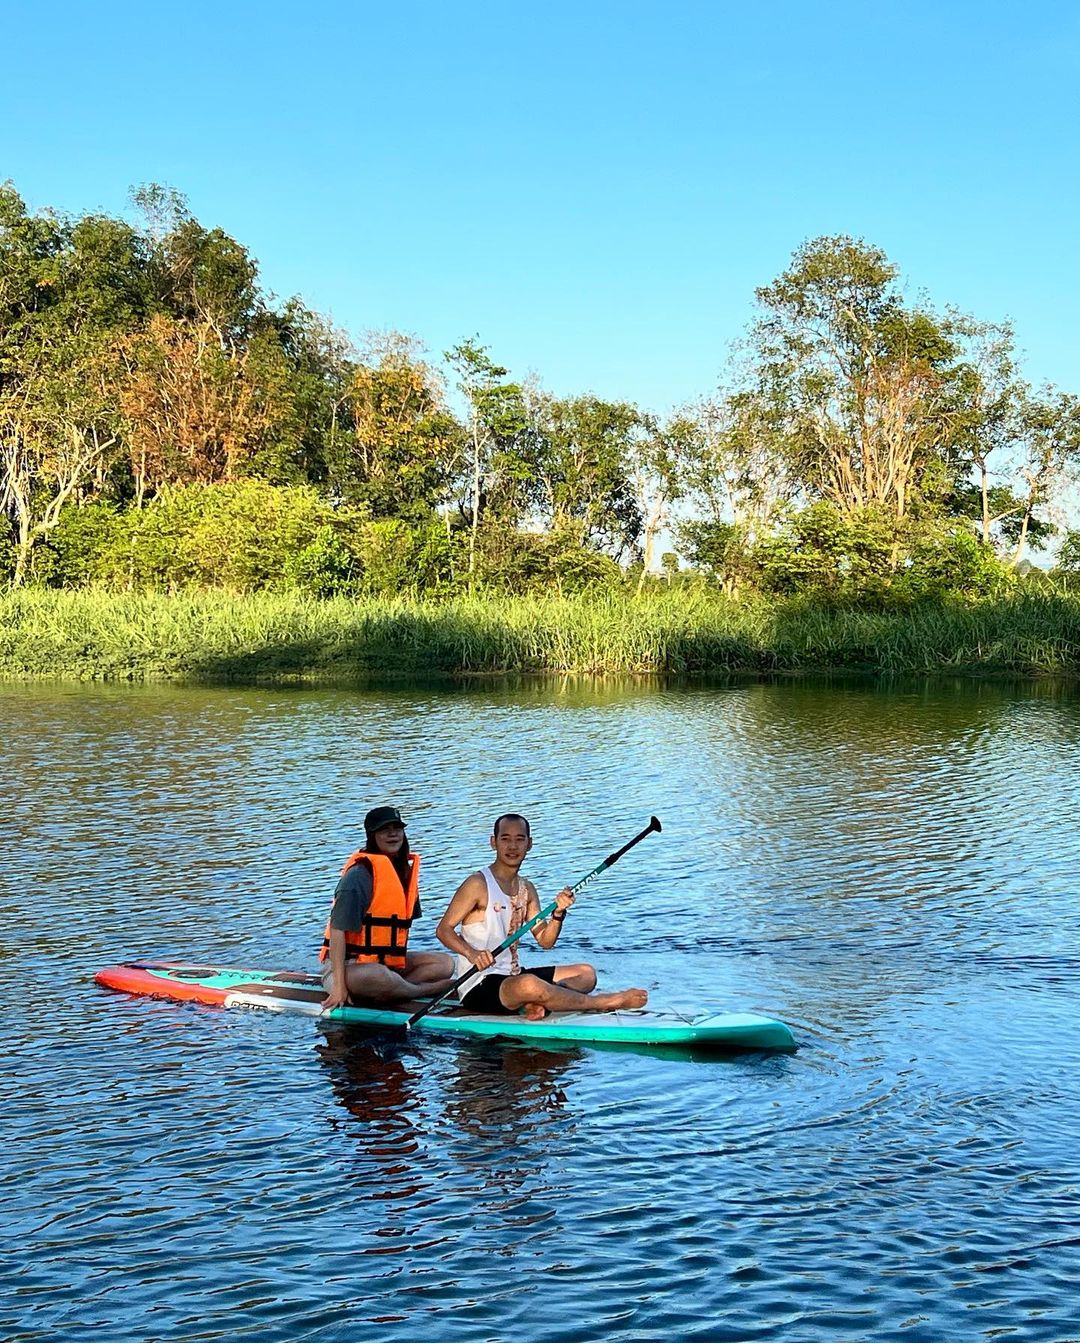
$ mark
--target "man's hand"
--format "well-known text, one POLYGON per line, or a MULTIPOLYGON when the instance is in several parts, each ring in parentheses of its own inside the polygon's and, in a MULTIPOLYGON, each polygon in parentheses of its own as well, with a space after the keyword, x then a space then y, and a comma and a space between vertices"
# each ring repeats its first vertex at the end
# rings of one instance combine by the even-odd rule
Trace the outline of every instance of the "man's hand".
POLYGON ((573 905, 575 898, 570 888, 566 887, 557 893, 555 899, 557 908, 557 912, 564 913, 573 905))

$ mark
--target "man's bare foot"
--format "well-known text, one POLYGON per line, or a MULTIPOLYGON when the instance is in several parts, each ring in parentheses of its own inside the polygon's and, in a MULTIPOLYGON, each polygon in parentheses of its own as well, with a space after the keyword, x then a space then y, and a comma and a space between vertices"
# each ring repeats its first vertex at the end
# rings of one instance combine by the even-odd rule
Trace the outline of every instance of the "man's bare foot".
POLYGON ((623 991, 588 995, 597 1010, 610 1011, 626 1009, 636 1009, 644 1007, 648 999, 648 993, 642 989, 634 988, 623 991))
POLYGON ((520 1013, 523 1018, 529 1021, 538 1021, 544 1018, 548 1014, 546 1009, 542 1004, 536 1003, 527 1003, 520 1009, 520 1013))

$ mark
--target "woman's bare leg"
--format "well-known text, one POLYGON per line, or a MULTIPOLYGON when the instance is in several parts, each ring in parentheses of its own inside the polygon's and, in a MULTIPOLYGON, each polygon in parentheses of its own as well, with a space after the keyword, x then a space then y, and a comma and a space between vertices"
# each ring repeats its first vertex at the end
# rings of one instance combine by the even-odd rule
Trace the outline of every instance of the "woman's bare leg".
POLYGON ((449 987, 453 981, 450 977, 416 982, 379 963, 350 963, 346 967, 346 985, 351 998, 386 1002, 407 1001, 439 994, 449 987))
POLYGON ((436 995, 445 991, 453 981, 455 965, 454 959, 448 953, 408 953, 406 959, 406 968, 402 977, 414 986, 422 987, 426 993, 436 995))

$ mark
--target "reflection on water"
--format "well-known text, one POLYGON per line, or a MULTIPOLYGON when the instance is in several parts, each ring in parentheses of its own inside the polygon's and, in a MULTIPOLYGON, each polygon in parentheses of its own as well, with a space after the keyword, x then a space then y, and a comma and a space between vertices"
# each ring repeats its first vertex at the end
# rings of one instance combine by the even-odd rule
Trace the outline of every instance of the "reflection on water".
MULTIPOLYGON (((455 1050, 453 1073, 448 1090, 446 1112, 448 1120, 479 1149, 500 1148, 508 1132, 527 1130, 532 1143, 542 1143, 551 1134, 552 1122, 564 1111, 566 1096, 560 1084, 563 1075, 581 1055, 577 1050, 546 1051, 524 1046, 509 1048, 488 1044, 477 1049, 455 1050)), ((573 1122, 558 1129, 562 1137, 573 1136, 573 1122)))
POLYGON ((1077 903, 1080 699, 1051 685, 803 683, 656 686, 568 681, 309 690, 0 686, 6 860, 0 869, 0 1063, 8 1102, 0 1192, 12 1248, 1 1267, 0 1337, 129 1340, 497 1340, 518 1336, 549 1343, 604 1337, 809 1340, 1074 1339, 1080 1133, 1075 1006, 1080 967, 1077 903), (580 876, 656 813, 665 830, 584 891, 564 932, 565 955, 595 962, 603 980, 646 983, 658 1007, 763 1010, 792 1022, 802 1046, 797 1056, 724 1058, 377 1037, 299 1019, 125 999, 92 986, 96 965, 141 955, 302 969, 313 964, 335 876, 369 804, 398 800, 426 865, 421 946, 460 878, 486 861, 489 823, 501 810, 523 810, 535 825, 530 870, 543 895, 580 876))
POLYGON ((421 1168, 416 1158, 421 1149, 421 1140, 413 1119, 420 1074, 393 1051, 348 1031, 348 1028, 324 1027, 325 1042, 317 1046, 317 1052, 331 1074, 335 1096, 357 1123, 344 1126, 335 1118, 332 1127, 341 1132, 355 1158, 355 1173, 351 1181, 360 1200, 414 1200, 422 1193, 421 1168))
MULTIPOLYGON (((582 1058, 577 1048, 544 1049, 500 1046, 479 1040, 468 1047, 448 1049, 439 1122, 462 1143, 461 1167, 476 1174, 478 1195, 495 1186, 502 1192, 521 1185, 535 1164, 536 1148, 554 1134, 563 1140, 573 1137, 573 1121, 552 1125, 564 1112, 566 1099, 561 1077, 582 1058), (507 1134, 527 1134, 528 1142, 507 1142, 507 1134)), ((355 1180, 364 1197, 377 1200, 408 1199, 414 1208, 425 1192, 425 1165, 416 1159, 424 1151, 426 1135, 420 1112, 426 1065, 425 1049, 380 1038, 348 1026, 326 1025, 317 1052, 330 1075, 334 1095, 355 1122, 344 1130, 355 1157, 355 1180)))

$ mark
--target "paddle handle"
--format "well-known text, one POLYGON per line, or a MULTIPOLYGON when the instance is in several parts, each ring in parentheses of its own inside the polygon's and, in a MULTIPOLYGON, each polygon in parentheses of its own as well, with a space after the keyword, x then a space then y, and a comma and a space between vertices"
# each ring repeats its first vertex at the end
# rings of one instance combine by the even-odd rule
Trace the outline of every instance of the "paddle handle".
POLYGON ((649 825, 622 847, 608 856, 594 869, 570 888, 571 893, 575 893, 604 871, 618 861, 623 855, 653 832, 659 832, 663 829, 657 817, 651 816, 649 825))
MULTIPOLYGON (((657 817, 652 815, 649 825, 619 849, 611 854, 569 889, 573 895, 600 874, 619 860, 623 855, 653 832, 659 832, 663 829, 657 817)), ((479 967, 473 966, 455 980, 444 992, 413 1014, 404 1025, 408 1031, 424 1016, 467 981, 480 972, 479 967)), ((550 917, 557 907, 557 900, 552 902, 505 939, 492 951, 493 959, 512 946, 538 923, 550 917)))

